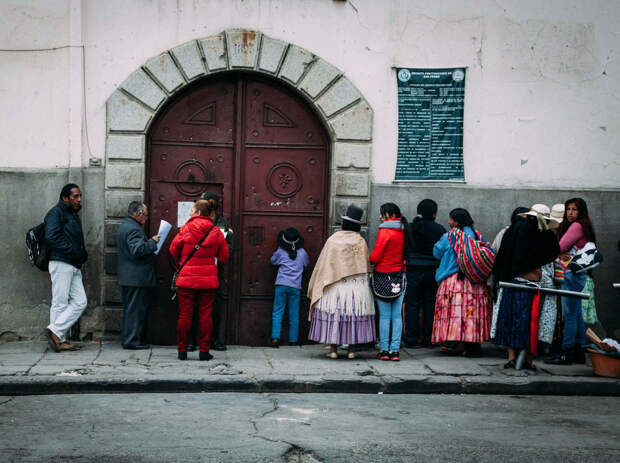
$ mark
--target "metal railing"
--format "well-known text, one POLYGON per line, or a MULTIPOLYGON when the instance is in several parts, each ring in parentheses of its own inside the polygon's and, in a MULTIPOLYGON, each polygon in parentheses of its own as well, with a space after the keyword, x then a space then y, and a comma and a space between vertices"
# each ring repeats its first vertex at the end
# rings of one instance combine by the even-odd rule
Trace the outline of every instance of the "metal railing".
MULTIPOLYGON (((505 288, 531 292, 535 292, 541 295, 539 305, 543 306, 545 296, 558 296, 578 298, 586 300, 590 298, 590 294, 581 292, 540 287, 534 284, 521 284, 499 281, 499 288, 505 288)), ((515 363, 515 369, 520 370, 524 363, 529 349, 527 347, 520 350, 515 363)))

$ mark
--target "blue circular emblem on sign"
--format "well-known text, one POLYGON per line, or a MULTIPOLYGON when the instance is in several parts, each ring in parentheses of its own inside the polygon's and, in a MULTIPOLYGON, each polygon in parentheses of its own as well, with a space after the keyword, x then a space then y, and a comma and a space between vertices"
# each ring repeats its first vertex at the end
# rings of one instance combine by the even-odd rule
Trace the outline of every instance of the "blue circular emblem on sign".
POLYGON ((407 82, 410 80, 411 74, 409 70, 407 69, 401 69, 398 73, 398 79, 402 82, 407 82))

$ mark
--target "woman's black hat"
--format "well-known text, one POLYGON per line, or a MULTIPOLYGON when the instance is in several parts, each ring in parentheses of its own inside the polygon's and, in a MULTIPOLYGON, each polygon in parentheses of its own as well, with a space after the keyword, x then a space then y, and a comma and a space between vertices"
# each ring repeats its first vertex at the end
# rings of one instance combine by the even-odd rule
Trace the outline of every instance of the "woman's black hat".
POLYGON ((303 237, 299 233, 297 229, 291 227, 283 231, 279 232, 277 239, 278 245, 284 249, 288 251, 295 251, 303 247, 304 241, 303 237))
POLYGON ((351 203, 348 207, 345 215, 340 217, 344 220, 357 224, 361 224, 361 221, 364 211, 363 209, 351 203))

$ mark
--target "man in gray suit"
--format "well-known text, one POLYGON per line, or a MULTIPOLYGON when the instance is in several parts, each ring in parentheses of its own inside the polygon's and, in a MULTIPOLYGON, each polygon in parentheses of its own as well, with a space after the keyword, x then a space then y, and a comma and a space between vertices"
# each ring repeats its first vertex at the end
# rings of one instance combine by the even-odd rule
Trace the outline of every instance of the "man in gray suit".
POLYGON ((128 215, 119 226, 117 233, 118 263, 117 271, 119 284, 122 288, 123 310, 122 335, 122 345, 124 349, 148 349, 150 345, 144 344, 141 337, 152 293, 152 288, 156 286, 154 253, 160 236, 156 235, 149 239, 142 228, 148 217, 148 208, 143 202, 133 201, 128 206, 128 215))

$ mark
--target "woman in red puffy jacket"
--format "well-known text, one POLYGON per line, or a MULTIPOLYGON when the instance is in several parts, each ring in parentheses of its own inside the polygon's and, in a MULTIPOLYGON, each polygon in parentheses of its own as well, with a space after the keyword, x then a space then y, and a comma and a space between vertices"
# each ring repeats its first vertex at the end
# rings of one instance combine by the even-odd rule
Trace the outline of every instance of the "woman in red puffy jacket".
POLYGON ((213 199, 196 201, 190 214, 190 218, 175 237, 170 246, 170 253, 180 266, 206 234, 207 235, 200 247, 186 263, 177 278, 179 313, 177 328, 178 360, 186 360, 188 338, 195 302, 198 300, 200 341, 200 349, 199 356, 200 360, 209 360, 213 358, 209 352, 212 327, 211 313, 213 305, 215 290, 219 285, 217 269, 217 262, 225 262, 229 256, 229 250, 222 231, 214 224, 213 220, 216 214, 217 204, 213 199))

